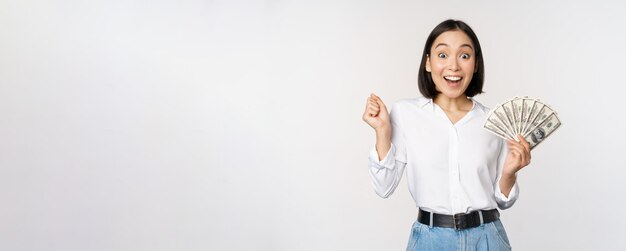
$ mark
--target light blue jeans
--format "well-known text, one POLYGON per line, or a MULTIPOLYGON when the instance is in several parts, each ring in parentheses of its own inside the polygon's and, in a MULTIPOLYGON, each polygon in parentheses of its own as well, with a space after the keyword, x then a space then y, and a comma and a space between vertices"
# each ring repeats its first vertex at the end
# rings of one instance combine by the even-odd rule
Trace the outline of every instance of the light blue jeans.
POLYGON ((456 230, 452 228, 430 227, 416 221, 413 225, 411 233, 407 247, 407 251, 415 251, 420 250, 431 251, 510 251, 511 247, 505 230, 499 219, 493 222, 484 224, 477 227, 461 230, 456 230))

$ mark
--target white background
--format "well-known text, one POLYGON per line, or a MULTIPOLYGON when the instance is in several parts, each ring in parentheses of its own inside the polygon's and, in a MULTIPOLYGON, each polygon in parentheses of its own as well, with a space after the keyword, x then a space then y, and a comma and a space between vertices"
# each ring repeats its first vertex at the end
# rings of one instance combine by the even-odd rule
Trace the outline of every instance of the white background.
POLYGON ((440 22, 448 18, 462 19, 475 29, 485 54, 486 93, 476 98, 490 107, 518 94, 540 98, 559 112, 563 126, 533 151, 533 162, 519 174, 521 196, 514 207, 502 213, 514 250, 623 250, 624 212, 625 149, 624 124, 624 72, 626 68, 625 3, 586 1, 260 1, 88 1, 0 0, 0 250, 404 250, 416 212, 404 180, 390 199, 380 199, 373 192, 367 172, 367 156, 374 142, 374 132, 361 119, 366 97, 374 91, 388 104, 418 95, 416 74, 426 36, 440 22))

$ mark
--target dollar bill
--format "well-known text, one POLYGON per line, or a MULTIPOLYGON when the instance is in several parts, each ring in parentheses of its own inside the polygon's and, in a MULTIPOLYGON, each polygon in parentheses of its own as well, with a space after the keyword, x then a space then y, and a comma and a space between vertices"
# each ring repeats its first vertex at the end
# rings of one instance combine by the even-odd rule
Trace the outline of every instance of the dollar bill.
POLYGON ((508 120, 510 127, 511 127, 510 130, 513 134, 514 136, 517 135, 515 125, 515 120, 513 112, 512 101, 510 100, 507 102, 503 103, 502 108, 508 120))
POLYGON ((493 110, 493 115, 495 115, 495 117, 493 121, 497 121, 496 120, 502 124, 504 128, 507 133, 508 134, 514 138, 515 135, 513 131, 512 132, 512 127, 508 118, 503 108, 503 106, 500 106, 493 110))
POLYGON ((526 132, 526 126, 529 121, 529 119, 534 108, 537 102, 536 99, 528 98, 527 97, 523 99, 523 105, 521 127, 521 133, 523 136, 526 132))
POLYGON ((522 135, 524 135, 530 130, 529 125, 534 121, 538 114, 541 110, 545 105, 542 103, 536 102, 534 106, 531 110, 526 123, 524 126, 522 135))
POLYGON ((514 98, 516 99, 511 100, 511 104, 514 117, 514 130, 516 135, 519 134, 521 135, 521 129, 522 111, 523 99, 519 98, 514 98))
POLYGON ((513 139, 506 131, 505 126, 498 120, 493 120, 488 118, 487 122, 484 124, 484 128, 485 128, 499 136, 504 139, 513 139))
POLYGON ((530 133, 537 127, 552 114, 555 112, 548 106, 544 104, 540 110, 538 112, 536 117, 527 125, 528 127, 527 131, 521 136, 525 136, 524 137, 530 133))
POLYGON ((529 143, 532 150, 535 147, 556 130, 561 124, 560 120, 557 117, 555 113, 551 113, 547 118, 543 120, 543 122, 529 133, 525 138, 529 143))

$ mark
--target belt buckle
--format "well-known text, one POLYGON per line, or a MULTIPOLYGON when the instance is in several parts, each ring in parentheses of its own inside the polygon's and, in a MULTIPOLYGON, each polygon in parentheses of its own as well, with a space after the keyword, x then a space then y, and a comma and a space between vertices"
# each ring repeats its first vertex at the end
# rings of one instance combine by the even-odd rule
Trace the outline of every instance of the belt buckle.
POLYGON ((461 230, 463 229, 461 225, 461 214, 452 214, 453 222, 455 230, 461 230))

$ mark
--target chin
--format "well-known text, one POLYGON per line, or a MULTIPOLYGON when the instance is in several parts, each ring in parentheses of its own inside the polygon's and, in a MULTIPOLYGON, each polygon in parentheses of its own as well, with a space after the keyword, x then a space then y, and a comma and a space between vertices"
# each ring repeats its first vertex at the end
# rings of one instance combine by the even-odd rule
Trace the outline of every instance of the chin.
POLYGON ((465 97, 465 90, 461 91, 444 91, 439 94, 451 99, 455 99, 461 97, 465 97))

